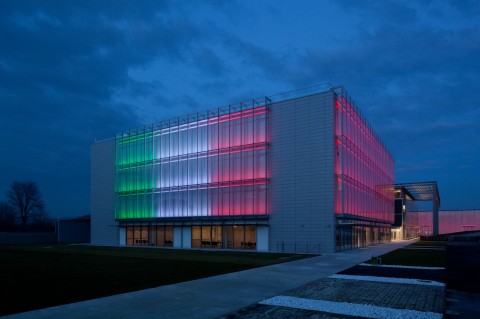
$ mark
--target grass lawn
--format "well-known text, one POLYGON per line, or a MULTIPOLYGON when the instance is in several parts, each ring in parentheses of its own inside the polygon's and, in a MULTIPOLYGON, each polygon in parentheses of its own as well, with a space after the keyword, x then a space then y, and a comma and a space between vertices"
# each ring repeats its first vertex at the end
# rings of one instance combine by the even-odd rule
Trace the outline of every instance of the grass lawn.
POLYGON ((445 267, 446 263, 446 253, 444 249, 440 249, 444 242, 419 241, 405 248, 401 248, 381 256, 382 260, 382 264, 393 265, 417 266, 430 267, 445 267), (424 248, 426 246, 437 246, 432 249, 424 248))
POLYGON ((312 255, 280 254, 247 252, 159 249, 131 247, 101 247, 70 245, 40 245, 18 246, 0 246, 0 316, 20 312, 111 295, 217 275, 310 257, 312 255))

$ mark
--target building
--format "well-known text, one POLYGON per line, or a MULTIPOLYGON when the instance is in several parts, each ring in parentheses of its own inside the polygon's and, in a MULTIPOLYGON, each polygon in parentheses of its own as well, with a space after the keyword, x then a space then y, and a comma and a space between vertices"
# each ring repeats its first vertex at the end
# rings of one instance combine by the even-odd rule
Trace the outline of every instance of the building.
MULTIPOLYGON (((392 235, 393 239, 399 239, 416 238, 427 233, 437 235, 439 234, 439 218, 440 198, 437 181, 431 181, 429 182, 415 182, 395 184, 395 221, 392 230, 392 235), (430 211, 429 218, 430 216, 429 229, 420 229, 419 224, 419 216, 418 212, 422 210, 430 211)), ((424 218, 422 214, 420 218, 424 218)))
MULTIPOLYGON (((480 210, 476 209, 477 210, 438 210, 438 235, 458 233, 464 232, 479 231, 480 229, 480 210)), ((433 211, 410 211, 407 213, 410 223, 408 228, 409 230, 404 238, 415 238, 421 236, 429 236, 434 234, 433 211)))
POLYGON ((480 230, 480 210, 476 209, 477 210, 443 210, 439 211, 439 234, 443 234, 460 232, 471 231, 476 231, 480 230))
POLYGON ((393 159, 379 138, 342 87, 324 85, 185 116, 144 127, 118 133, 115 138, 97 142, 92 147, 92 243, 102 245, 132 245, 169 246, 179 248, 206 248, 249 249, 261 251, 318 253, 339 251, 389 241, 394 218, 393 159))
POLYGON ((480 210, 439 210, 440 206, 440 196, 436 180, 428 182, 415 182, 395 184, 395 221, 392 228, 392 239, 409 239, 424 236, 448 234, 462 232, 476 231, 480 230, 480 210))

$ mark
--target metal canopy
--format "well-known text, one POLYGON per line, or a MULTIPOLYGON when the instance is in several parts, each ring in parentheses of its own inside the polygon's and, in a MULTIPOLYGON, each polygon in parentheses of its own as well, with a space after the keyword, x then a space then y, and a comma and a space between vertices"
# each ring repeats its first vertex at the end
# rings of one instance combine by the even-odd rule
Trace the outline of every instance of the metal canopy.
POLYGON ((403 188, 409 192, 412 196, 412 199, 418 201, 434 201, 437 207, 440 207, 440 198, 438 190, 437 182, 433 181, 431 182, 407 183, 395 184, 395 189, 403 188))
POLYGON ((439 229, 439 222, 438 209, 440 206, 440 198, 437 183, 434 181, 430 182, 407 183, 399 184, 395 184, 395 189, 403 189, 407 191, 411 196, 413 200, 418 201, 432 201, 432 215, 433 235, 438 235, 439 229))

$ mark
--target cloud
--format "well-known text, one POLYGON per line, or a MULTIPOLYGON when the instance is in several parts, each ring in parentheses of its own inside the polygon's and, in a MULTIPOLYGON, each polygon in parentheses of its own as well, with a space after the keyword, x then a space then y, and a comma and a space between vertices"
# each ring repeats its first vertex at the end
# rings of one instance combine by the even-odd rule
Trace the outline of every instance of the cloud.
MULTIPOLYGON (((95 138, 112 137, 115 132, 137 126, 140 122, 137 105, 114 99, 118 91, 128 91, 130 96, 156 96, 147 88, 152 85, 157 88, 162 86, 157 83, 141 83, 131 78, 129 72, 132 68, 144 66, 161 57, 173 61, 182 61, 189 46, 199 34, 186 18, 178 17, 167 19, 170 7, 166 2, 144 2, 141 6, 129 1, 100 2, 92 1, 70 2, 54 1, 48 2, 22 1, 14 4, 3 2, 0 6, 0 89, 0 125, 3 135, 8 137, 0 141, 1 149, 8 150, 0 160, 0 165, 5 169, 0 187, 0 194, 13 181, 19 179, 38 179, 50 208, 57 214, 80 214, 88 212, 89 149, 95 138), (69 203, 59 198, 77 198, 78 207, 69 207, 69 203)), ((157 93, 156 100, 163 98, 157 93)))
POLYGON ((416 10, 406 3, 394 1, 377 1, 372 0, 364 1, 346 0, 337 2, 352 15, 362 15, 362 20, 371 25, 372 19, 378 22, 401 25, 411 23, 418 19, 418 16, 416 10))
POLYGON ((399 176, 406 178, 418 176, 433 179, 461 156, 461 165, 468 167, 479 161, 480 92, 477 87, 480 75, 480 28, 477 19, 480 8, 476 1, 409 2, 375 1, 307 2, 301 5, 274 2, 256 5, 246 2, 217 1, 182 3, 175 1, 43 1, 0 2, 0 125, 4 139, 0 139, 0 148, 7 151, 0 159, 4 172, 0 192, 12 181, 20 178, 37 179, 55 214, 62 214, 71 208, 57 198, 68 198, 77 205, 71 214, 88 212, 89 172, 89 148, 95 138, 112 137, 115 132, 253 98, 327 82, 345 86, 396 158, 399 176), (428 169, 429 175, 416 175, 422 166, 428 169))
POLYGON ((193 63, 198 67, 200 72, 207 75, 211 75, 217 77, 224 74, 225 70, 224 62, 222 60, 214 51, 208 48, 199 48, 193 55, 193 63))

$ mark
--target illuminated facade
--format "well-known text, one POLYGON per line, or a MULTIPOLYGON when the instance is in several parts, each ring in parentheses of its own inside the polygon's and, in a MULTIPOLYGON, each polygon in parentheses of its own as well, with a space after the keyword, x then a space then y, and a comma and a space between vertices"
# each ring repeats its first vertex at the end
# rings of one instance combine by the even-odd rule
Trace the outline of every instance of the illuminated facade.
MULTIPOLYGON (((480 210, 439 210, 438 213, 439 217, 438 234, 447 234, 470 231, 480 231, 480 210)), ((429 236, 433 235, 433 215, 432 211, 408 211, 406 214, 408 223, 404 226, 408 230, 403 238, 414 238, 422 236, 429 236)))
POLYGON ((375 134, 359 110, 355 108, 353 101, 346 94, 342 94, 336 98, 335 107, 335 159, 336 193, 335 212, 337 216, 337 227, 336 231, 337 243, 337 250, 350 249, 390 240, 391 232, 391 226, 394 221, 394 163, 392 157, 375 134))
MULTIPOLYGON (((439 230, 438 234, 445 234, 469 231, 476 231, 480 230, 480 210, 441 210, 438 212, 439 216, 439 230)), ((406 213, 410 220, 408 238, 413 238, 421 236, 429 236, 433 235, 433 215, 432 211, 411 211, 406 213)))
POLYGON ((117 134, 116 138, 96 143, 92 148, 92 242, 99 244, 166 246, 189 248, 254 249, 261 251, 330 252, 364 246, 390 240, 390 225, 393 221, 393 160, 371 128, 342 88, 334 88, 325 86, 262 99, 171 120, 117 134))

